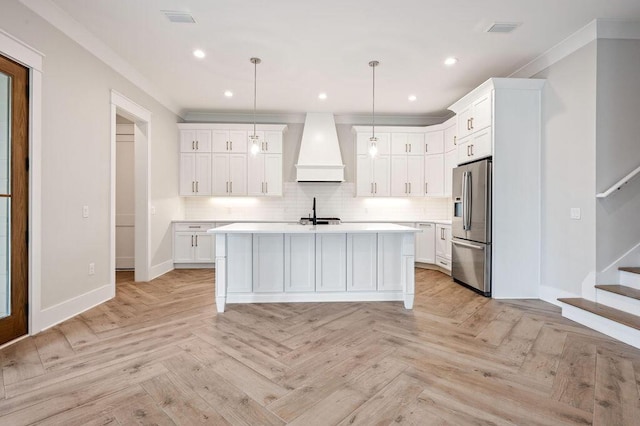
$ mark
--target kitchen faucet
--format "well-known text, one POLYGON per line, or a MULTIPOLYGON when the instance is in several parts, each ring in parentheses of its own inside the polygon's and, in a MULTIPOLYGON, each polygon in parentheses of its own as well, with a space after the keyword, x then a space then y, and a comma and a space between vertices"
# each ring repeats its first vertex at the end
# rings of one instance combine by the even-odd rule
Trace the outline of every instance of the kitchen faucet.
POLYGON ((312 222, 315 227, 317 224, 316 207, 316 199, 314 196, 313 201, 313 208, 312 206, 313 211, 313 215, 312 222))

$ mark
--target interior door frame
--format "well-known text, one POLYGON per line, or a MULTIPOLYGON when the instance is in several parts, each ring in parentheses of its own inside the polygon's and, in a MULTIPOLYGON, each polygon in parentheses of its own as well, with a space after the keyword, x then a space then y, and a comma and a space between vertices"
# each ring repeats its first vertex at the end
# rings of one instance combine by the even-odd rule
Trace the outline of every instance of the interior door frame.
POLYGON ((110 193, 110 283, 113 298, 115 294, 116 246, 116 143, 117 115, 123 116, 134 123, 134 167, 135 225, 134 237, 135 243, 134 280, 145 282, 150 280, 150 222, 149 218, 150 202, 150 157, 151 129, 151 113, 115 90, 111 90, 111 105, 110 130, 111 134, 110 165, 111 174, 110 193))
POLYGON ((0 54, 17 62, 29 69, 29 123, 28 127, 29 161, 29 196, 28 229, 29 238, 28 253, 29 258, 28 273, 29 308, 28 313, 28 332, 24 337, 37 332, 43 328, 41 321, 41 298, 42 262, 41 253, 42 245, 41 210, 42 204, 41 200, 42 190, 41 180, 42 172, 41 154, 42 128, 42 74, 43 54, 0 29, 0 54))

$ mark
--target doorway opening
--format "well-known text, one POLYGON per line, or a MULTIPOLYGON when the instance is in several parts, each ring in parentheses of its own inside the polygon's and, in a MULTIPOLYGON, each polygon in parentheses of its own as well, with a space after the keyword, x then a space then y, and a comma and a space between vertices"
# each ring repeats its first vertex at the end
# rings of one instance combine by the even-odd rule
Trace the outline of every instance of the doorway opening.
POLYGON ((135 151, 135 142, 134 131, 135 123, 120 115, 116 115, 116 235, 115 245, 116 251, 116 271, 134 271, 135 267, 135 151))

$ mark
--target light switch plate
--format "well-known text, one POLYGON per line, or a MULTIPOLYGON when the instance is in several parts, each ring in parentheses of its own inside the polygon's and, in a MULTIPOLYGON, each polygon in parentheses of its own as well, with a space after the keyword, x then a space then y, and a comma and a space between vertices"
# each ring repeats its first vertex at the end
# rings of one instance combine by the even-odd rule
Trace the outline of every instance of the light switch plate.
POLYGON ((576 220, 580 220, 581 218, 581 209, 579 208, 571 208, 570 211, 570 219, 576 220))
POLYGON ((89 216, 89 206, 83 206, 82 213, 82 217, 84 218, 88 218, 89 216))

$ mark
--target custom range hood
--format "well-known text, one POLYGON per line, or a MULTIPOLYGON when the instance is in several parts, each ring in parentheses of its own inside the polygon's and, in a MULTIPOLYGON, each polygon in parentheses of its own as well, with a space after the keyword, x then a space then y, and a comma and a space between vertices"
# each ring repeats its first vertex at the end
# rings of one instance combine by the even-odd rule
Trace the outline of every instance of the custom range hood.
POLYGON ((333 113, 307 113, 305 121, 298 160, 296 165, 298 182, 344 182, 344 165, 342 161, 339 143, 333 113))

